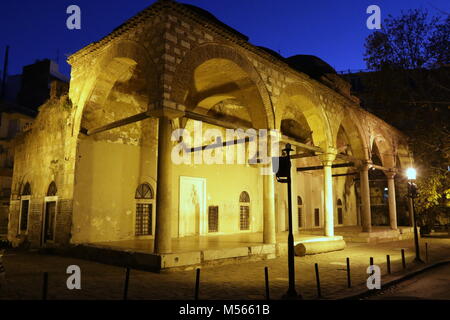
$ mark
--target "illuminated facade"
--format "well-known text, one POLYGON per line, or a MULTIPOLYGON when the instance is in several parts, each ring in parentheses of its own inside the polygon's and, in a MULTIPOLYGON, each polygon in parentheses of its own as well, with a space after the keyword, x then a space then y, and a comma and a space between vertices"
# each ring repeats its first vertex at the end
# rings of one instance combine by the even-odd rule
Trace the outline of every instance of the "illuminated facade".
MULTIPOLYGON (((375 145, 381 163, 375 167, 386 173, 392 195, 395 173, 411 162, 404 135, 360 107, 358 99, 350 94, 350 85, 344 81, 322 60, 309 56, 296 56, 286 59, 267 49, 251 45, 245 36, 225 25, 203 10, 171 1, 158 1, 99 41, 91 44, 68 58, 72 69, 69 95, 51 99, 42 107, 32 129, 19 139, 16 153, 10 214, 9 237, 12 242, 27 240, 33 247, 125 241, 150 240, 156 255, 174 252, 172 239, 196 236, 210 237, 260 233, 263 244, 274 245, 279 233, 287 230, 287 203, 286 185, 277 183, 272 175, 261 175, 258 164, 173 164, 171 154, 176 143, 170 140, 173 129, 182 128, 193 129, 195 120, 202 120, 202 130, 214 128, 222 132, 227 128, 275 129, 282 133, 281 148, 289 141, 300 156, 293 161, 293 223, 296 234, 312 232, 331 237, 339 227, 354 227, 368 233, 372 230, 368 173, 375 145), (27 229, 18 228, 21 214, 28 214, 27 229), (354 177, 360 178, 360 188, 355 186, 354 177), (28 182, 31 194, 23 193, 28 182), (319 165, 319 170, 305 170, 319 165)), ((395 197, 390 197, 390 228, 397 232, 395 197)))

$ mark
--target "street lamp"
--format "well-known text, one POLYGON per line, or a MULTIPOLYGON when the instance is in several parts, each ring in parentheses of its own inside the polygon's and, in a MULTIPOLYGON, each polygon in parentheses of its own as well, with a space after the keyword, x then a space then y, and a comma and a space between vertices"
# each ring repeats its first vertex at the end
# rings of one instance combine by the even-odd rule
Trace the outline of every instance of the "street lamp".
POLYGON ((274 166, 273 170, 276 175, 277 181, 281 183, 287 183, 288 189, 288 222, 289 226, 288 235, 288 265, 289 285, 288 290, 284 296, 283 294, 283 299, 302 299, 301 295, 296 292, 295 285, 295 277, 294 242, 292 220, 292 207, 291 184, 291 165, 290 152, 293 151, 289 142, 283 150, 284 156, 274 159, 274 165, 275 163, 275 159, 278 166, 274 166))
POLYGON ((417 185, 415 184, 416 176, 417 174, 415 169, 413 168, 409 168, 406 170, 406 174, 408 179, 408 196, 411 200, 412 214, 414 232, 414 236, 415 250, 416 256, 414 260, 416 262, 423 262, 420 257, 419 241, 418 237, 416 217, 414 201, 414 198, 416 198, 418 194, 417 185))

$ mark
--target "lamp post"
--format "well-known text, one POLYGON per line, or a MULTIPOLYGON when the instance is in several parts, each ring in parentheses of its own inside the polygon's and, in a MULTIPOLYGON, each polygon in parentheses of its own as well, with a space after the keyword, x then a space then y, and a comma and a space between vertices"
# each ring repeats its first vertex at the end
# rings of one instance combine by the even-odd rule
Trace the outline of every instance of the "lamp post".
POLYGON ((416 170, 413 168, 408 168, 406 172, 406 173, 408 180, 408 195, 411 199, 413 225, 414 231, 415 254, 416 254, 414 261, 417 262, 423 262, 420 257, 419 241, 418 237, 417 226, 417 222, 416 215, 415 211, 414 198, 416 198, 418 194, 417 186, 414 181, 416 180, 416 170))
POLYGON ((283 295, 283 299, 300 299, 302 298, 300 294, 297 294, 295 287, 295 277, 294 242, 292 220, 292 207, 291 184, 291 167, 290 152, 293 151, 289 142, 283 150, 284 156, 277 158, 278 168, 273 167, 276 174, 277 181, 281 183, 287 183, 288 189, 288 223, 289 227, 288 234, 288 266, 289 284, 288 291, 283 295))

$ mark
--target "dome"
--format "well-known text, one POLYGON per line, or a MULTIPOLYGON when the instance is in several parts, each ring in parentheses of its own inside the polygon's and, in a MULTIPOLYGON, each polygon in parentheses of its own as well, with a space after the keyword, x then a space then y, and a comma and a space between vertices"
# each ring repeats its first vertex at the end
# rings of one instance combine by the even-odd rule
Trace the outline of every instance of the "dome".
POLYGON ((250 40, 247 36, 241 33, 229 26, 224 23, 218 19, 212 14, 206 10, 203 9, 199 7, 189 4, 187 4, 183 3, 182 5, 190 10, 212 22, 219 25, 223 28, 239 37, 244 39, 246 41, 250 40))
POLYGON ((308 75, 313 78, 318 79, 322 76, 326 74, 336 74, 336 71, 327 63, 321 59, 315 56, 311 55, 295 55, 286 59, 286 61, 290 67, 296 70, 304 73, 308 75))

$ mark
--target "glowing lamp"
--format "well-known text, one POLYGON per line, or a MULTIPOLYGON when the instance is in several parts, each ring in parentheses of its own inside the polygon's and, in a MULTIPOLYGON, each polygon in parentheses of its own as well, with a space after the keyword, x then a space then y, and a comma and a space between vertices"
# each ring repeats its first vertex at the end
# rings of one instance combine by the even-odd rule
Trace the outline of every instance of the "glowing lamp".
POLYGON ((406 173, 408 180, 415 180, 416 178, 416 170, 413 168, 408 168, 406 171, 406 173))

